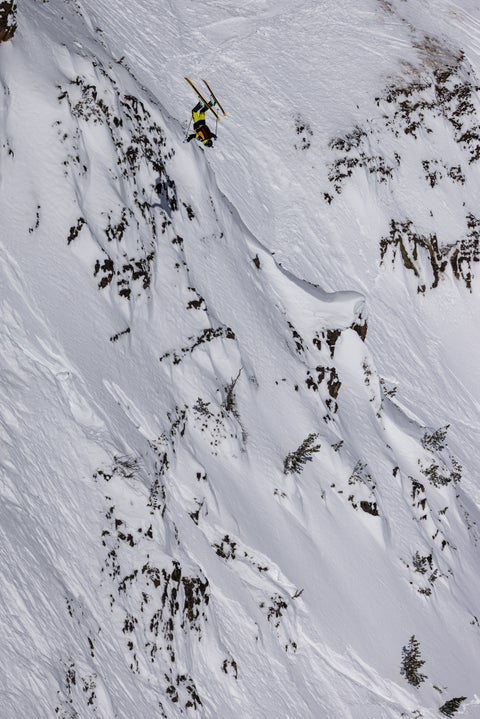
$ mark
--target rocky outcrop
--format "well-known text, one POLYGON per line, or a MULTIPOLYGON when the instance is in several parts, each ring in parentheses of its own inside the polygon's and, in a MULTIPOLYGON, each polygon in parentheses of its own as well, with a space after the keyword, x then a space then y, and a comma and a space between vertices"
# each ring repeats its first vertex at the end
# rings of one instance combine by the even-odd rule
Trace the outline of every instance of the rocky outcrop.
POLYGON ((14 36, 17 26, 16 20, 17 6, 16 0, 4 0, 0 2, 0 43, 9 40, 14 36))

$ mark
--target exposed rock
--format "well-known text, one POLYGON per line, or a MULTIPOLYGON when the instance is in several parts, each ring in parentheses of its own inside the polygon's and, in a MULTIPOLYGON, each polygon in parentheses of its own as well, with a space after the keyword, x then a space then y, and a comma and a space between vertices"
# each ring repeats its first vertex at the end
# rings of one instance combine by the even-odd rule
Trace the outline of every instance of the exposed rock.
POLYGON ((16 0, 5 0, 0 3, 0 42, 7 41, 13 37, 17 28, 16 18, 17 8, 16 0))

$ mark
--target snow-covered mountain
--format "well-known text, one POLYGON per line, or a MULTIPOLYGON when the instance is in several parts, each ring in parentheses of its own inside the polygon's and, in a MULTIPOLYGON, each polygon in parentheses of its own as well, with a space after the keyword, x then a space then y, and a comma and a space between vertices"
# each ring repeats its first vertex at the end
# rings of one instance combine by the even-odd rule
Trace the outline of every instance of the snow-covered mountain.
POLYGON ((446 716, 480 717, 479 437, 480 161, 480 11, 474 1, 366 0, 362 3, 271 0, 156 0, 26 0, 0 3, 0 23, 10 23, 0 46, 0 300, 1 306, 0 493, 2 717, 264 719, 430 719, 446 716), (183 77, 209 81, 227 110, 214 149, 184 142, 195 97, 183 77))

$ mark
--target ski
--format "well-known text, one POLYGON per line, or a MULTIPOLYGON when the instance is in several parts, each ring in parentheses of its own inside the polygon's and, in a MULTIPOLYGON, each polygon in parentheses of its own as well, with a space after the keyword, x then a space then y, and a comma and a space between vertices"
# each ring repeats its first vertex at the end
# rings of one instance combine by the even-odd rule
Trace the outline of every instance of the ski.
POLYGON ((189 78, 185 76, 184 78, 191 87, 195 92, 202 102, 203 102, 207 109, 211 110, 211 111, 217 120, 220 120, 220 117, 214 109, 203 96, 189 78))
POLYGON ((224 109, 213 92, 210 86, 207 81, 203 79, 204 80, 202 80, 209 92, 212 98, 220 110, 223 114, 224 117, 226 117, 226 113, 224 109))

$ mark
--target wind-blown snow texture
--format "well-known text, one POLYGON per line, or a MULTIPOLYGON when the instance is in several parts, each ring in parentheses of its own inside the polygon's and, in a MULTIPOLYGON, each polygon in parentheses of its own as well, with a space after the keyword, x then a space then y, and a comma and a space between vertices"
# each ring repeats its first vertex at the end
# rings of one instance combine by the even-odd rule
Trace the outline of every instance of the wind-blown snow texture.
POLYGON ((459 715, 475 718, 480 713, 479 490, 477 475, 480 392, 479 350, 480 14, 473 0, 331 2, 147 0, 22 0, 14 39, 0 45, 1 458, 0 508, 2 717, 127 718, 145 717, 366 719, 433 718, 456 697, 459 715), (183 79, 207 77, 228 111, 214 151, 182 142, 195 98, 183 79), (413 635, 419 641, 424 679, 417 688, 402 673, 402 649, 413 635))

